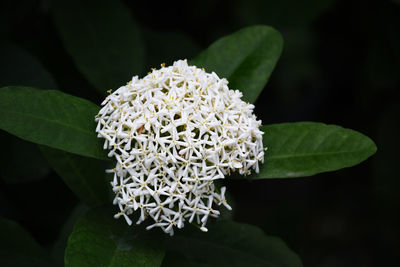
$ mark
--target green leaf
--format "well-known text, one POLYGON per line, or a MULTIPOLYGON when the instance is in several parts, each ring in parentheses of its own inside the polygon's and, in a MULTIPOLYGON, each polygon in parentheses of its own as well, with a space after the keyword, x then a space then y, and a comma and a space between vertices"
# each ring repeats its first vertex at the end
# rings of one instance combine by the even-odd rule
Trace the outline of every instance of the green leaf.
POLYGON ((109 187, 110 189, 109 183, 112 178, 106 176, 105 170, 109 167, 107 162, 91 158, 81 156, 43 146, 39 146, 45 157, 55 171, 75 194, 86 203, 93 206, 105 204, 111 202, 109 187))
POLYGON ((179 234, 169 241, 167 255, 162 266, 227 266, 231 267, 236 266, 291 267, 302 266, 301 262, 297 255, 288 248, 283 241, 278 238, 265 235, 262 230, 254 226, 238 223, 231 221, 220 221, 209 226, 209 230, 206 234, 198 230, 191 233, 179 234))
POLYGON ((144 47, 142 44, 138 28, 133 20, 129 11, 120 1, 112 0, 60 0, 58 1, 53 1, 53 16, 55 23, 65 47, 74 60, 78 68, 97 89, 104 94, 107 89, 114 88, 118 88, 123 85, 134 76, 142 73, 143 63, 144 47))
POLYGON ((309 176, 324 172, 337 170, 355 165, 365 160, 376 152, 376 147, 373 141, 366 136, 353 130, 334 125, 327 125, 322 123, 308 122, 299 122, 295 123, 285 123, 268 125, 261 128, 264 133, 263 140, 264 146, 268 147, 264 158, 265 163, 260 169, 260 173, 249 176, 254 179, 269 178, 285 178, 309 176))
POLYGON ((25 140, 63 150, 68 152, 101 159, 108 159, 105 152, 103 151, 101 141, 96 137, 94 116, 98 113, 99 108, 89 101, 54 90, 45 91, 27 87, 5 87, 0 89, 0 128, 25 140))
POLYGON ((115 220, 109 211, 91 210, 81 218, 78 221, 68 241, 65 258, 65 267, 90 267, 94 266, 103 267, 122 267, 127 266, 131 267, 138 266, 160 266, 164 256, 164 252, 161 246, 163 242, 156 236, 161 232, 151 231, 145 231, 142 227, 136 226, 128 226, 124 220, 115 220))
POLYGON ((54 263, 48 254, 21 226, 14 222, 0 217, 0 266, 14 267, 31 266, 54 266, 54 263))
POLYGON ((223 37, 215 42, 208 48, 197 56, 196 58, 190 61, 190 63, 199 67, 203 67, 208 71, 213 71, 220 77, 228 78, 230 89, 237 89, 243 92, 243 100, 254 103, 265 86, 277 62, 282 50, 283 44, 283 40, 280 34, 274 28, 267 26, 253 26, 242 29, 230 35, 223 37))

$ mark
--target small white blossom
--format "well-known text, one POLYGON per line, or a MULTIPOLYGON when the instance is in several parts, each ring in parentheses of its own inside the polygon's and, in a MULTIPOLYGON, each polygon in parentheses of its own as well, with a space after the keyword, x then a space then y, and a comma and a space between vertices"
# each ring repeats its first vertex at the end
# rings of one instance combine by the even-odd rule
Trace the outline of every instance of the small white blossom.
POLYGON ((133 223, 129 217, 134 211, 140 210, 138 224, 150 217, 155 222, 146 228, 160 227, 167 233, 173 235, 175 227, 182 228, 185 222, 196 222, 202 231, 207 232, 206 224, 209 217, 218 217, 220 213, 212 205, 222 205, 231 210, 225 198, 225 186, 218 192, 214 184, 215 180, 224 178, 234 172, 246 175, 253 169, 258 173, 259 161, 263 162, 264 152, 262 141, 263 132, 258 129, 261 124, 253 113, 254 106, 241 100, 242 93, 237 90, 230 90, 226 79, 220 79, 214 72, 210 74, 194 66, 188 66, 186 60, 178 60, 171 66, 154 70, 141 80, 136 76, 125 86, 121 87, 105 99, 103 106, 96 118, 98 137, 105 139, 104 148, 109 150, 108 156, 116 159, 117 163, 114 169, 106 171, 115 174, 111 184, 115 193, 114 203, 120 209, 115 218, 123 216, 129 225, 133 223))

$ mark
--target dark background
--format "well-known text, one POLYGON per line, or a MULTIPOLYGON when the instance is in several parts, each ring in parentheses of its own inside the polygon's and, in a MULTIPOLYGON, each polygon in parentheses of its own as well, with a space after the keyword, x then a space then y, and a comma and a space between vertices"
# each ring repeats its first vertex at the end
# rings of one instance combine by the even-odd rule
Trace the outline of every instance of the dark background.
MULTIPOLYGON (((172 63, 174 59, 191 58, 218 38, 249 25, 260 24, 271 25, 281 32, 285 41, 283 53, 268 84, 256 103, 256 114, 265 124, 294 121, 317 121, 341 125, 364 133, 376 142, 379 151, 371 158, 357 166, 339 171, 299 179, 250 181, 242 180, 224 181, 233 199, 235 220, 260 226, 267 234, 280 236, 300 256, 305 266, 400 266, 400 239, 398 214, 400 206, 398 163, 400 128, 399 66, 400 58, 400 1, 374 1, 296 0, 262 1, 240 0, 222 1, 204 0, 179 3, 168 1, 156 4, 152 1, 123 1, 142 30, 147 50, 147 68, 158 67, 161 62, 172 63), (166 41, 160 43, 160 37, 166 41)), ((68 93, 87 98, 99 104, 102 99, 79 72, 64 48, 52 21, 50 2, 35 0, 14 1, 1 1, 0 25, 1 45, 0 86, 16 84, 51 88, 55 86, 68 93), (43 84, 40 75, 31 74, 37 64, 43 66, 53 78, 51 83, 43 84), (28 56, 35 60, 35 65, 20 61, 28 56), (24 80, 12 70, 25 71, 24 80)), ((58 236, 62 226, 78 200, 29 143, 20 141, 4 132, 0 132, 2 149, 0 175, 0 215, 15 220, 24 226, 38 242, 50 250, 58 236)))

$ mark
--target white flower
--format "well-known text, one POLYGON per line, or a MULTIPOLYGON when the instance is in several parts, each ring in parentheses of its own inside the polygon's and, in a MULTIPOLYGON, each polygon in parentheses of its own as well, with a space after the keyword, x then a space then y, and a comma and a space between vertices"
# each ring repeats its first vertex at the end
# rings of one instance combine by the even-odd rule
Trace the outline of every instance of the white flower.
POLYGON ((175 226, 182 229, 185 222, 196 222, 202 231, 207 232, 206 224, 209 217, 218 217, 220 212, 212 207, 221 204, 231 210, 225 198, 226 187, 222 187, 219 194, 213 180, 222 179, 234 172, 246 175, 253 169, 258 173, 259 161, 263 162, 264 152, 262 141, 263 132, 258 129, 261 124, 253 113, 254 106, 241 101, 242 92, 230 90, 226 79, 220 79, 214 72, 210 74, 194 66, 188 66, 186 60, 180 60, 168 67, 163 66, 158 70, 154 70, 141 80, 136 76, 127 84, 108 96, 103 103, 103 107, 96 117, 98 137, 105 139, 104 148, 109 150, 109 157, 114 157, 117 163, 114 169, 106 171, 115 173, 111 184, 116 195, 114 201, 120 210, 114 218, 124 217, 128 224, 133 223, 128 215, 139 209, 140 213, 137 225, 150 216, 155 222, 146 228, 160 227, 167 233, 173 235, 175 226))

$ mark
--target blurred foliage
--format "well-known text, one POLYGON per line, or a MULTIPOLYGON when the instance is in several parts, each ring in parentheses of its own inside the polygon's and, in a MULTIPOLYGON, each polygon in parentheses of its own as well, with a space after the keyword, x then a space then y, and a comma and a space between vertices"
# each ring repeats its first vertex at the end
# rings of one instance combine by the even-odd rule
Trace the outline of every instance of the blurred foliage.
POLYGON ((237 223, 232 221, 226 221, 222 220, 210 226, 209 233, 205 234, 193 228, 185 229, 174 237, 167 241, 167 253, 162 266, 239 266, 259 266, 270 267, 274 266, 293 267, 298 267, 302 266, 301 261, 297 255, 290 251, 284 242, 278 238, 265 235, 262 230, 255 226, 237 223))
POLYGON ((0 234, 0 262, 2 266, 18 267, 27 266, 54 266, 54 263, 46 251, 36 243, 28 233, 20 226, 14 222, 0 217, 0 227, 2 230, 0 234))
POLYGON ((193 40, 191 36, 179 31, 159 31, 155 29, 143 28, 142 33, 144 40, 146 49, 151 52, 147 53, 147 56, 145 66, 146 66, 145 70, 149 70, 152 68, 158 68, 161 63, 166 63, 167 66, 172 64, 176 59, 189 59, 201 51, 201 47, 193 40))
POLYGON ((114 89, 120 85, 122 81, 127 81, 132 77, 132 73, 140 74, 143 72, 145 51, 143 43, 141 39, 140 31, 129 12, 119 1, 73 0, 58 0, 52 2, 52 9, 53 19, 65 47, 74 60, 77 67, 85 76, 88 80, 100 93, 105 95, 107 90, 114 89))
POLYGON ((5 183, 13 184, 17 184, 22 182, 25 183, 39 179, 40 179, 50 174, 50 167, 39 150, 36 144, 21 140, 16 137, 4 132, 0 132, 2 149, 5 151, 9 151, 9 153, 3 153, 0 157, 2 163, 2 167, 0 170, 0 175, 4 180, 5 183))
MULTIPOLYGON (((1 168, 0 173, 6 183, 12 183, 27 182, 31 180, 39 179, 49 174, 50 168, 35 144, 27 142, 1 131, 0 134, 1 139, 0 143, 4 150, 11 152, 8 154, 2 153, 0 157, 4 166, 1 168)), ((46 89, 56 89, 57 87, 50 73, 45 70, 39 61, 29 54, 30 53, 10 42, 5 41, 0 44, 0 57, 2 60, 2 70, 0 73, 0 87, 8 85, 23 85, 46 89)))
POLYGON ((0 85, 1 87, 13 85, 17 86, 20 85, 29 86, 44 89, 56 89, 57 85, 49 72, 43 68, 42 64, 25 50, 11 43, 5 42, 0 43, 0 57, 2 60, 2 71, 0 74, 0 85))
MULTIPOLYGON (((306 266, 399 266, 398 251, 400 236, 398 214, 400 203, 398 194, 399 182, 396 166, 396 153, 399 149, 398 134, 400 76, 398 72, 400 57, 398 48, 400 44, 400 1, 318 1, 314 0, 300 1, 291 0, 279 1, 215 1, 188 1, 179 5, 160 3, 155 7, 153 2, 124 1, 140 29, 146 50, 143 64, 145 72, 163 62, 169 63, 178 58, 193 58, 198 52, 223 35, 253 24, 268 24, 281 32, 285 41, 284 50, 268 84, 256 103, 256 114, 265 123, 306 120, 315 120, 338 124, 361 131, 377 142, 378 150, 376 157, 354 168, 297 180, 255 181, 236 180, 224 181, 236 203, 234 220, 257 225, 268 234, 280 236, 298 254, 306 266)), ((56 29, 51 9, 52 3, 46 0, 31 0, 17 1, 5 0, 0 3, 0 28, 2 44, 0 48, 1 62, 0 85, 21 85, 60 90, 100 103, 102 97, 90 83, 89 79, 79 73, 77 64, 66 50, 56 29)), ((61 229, 77 201, 75 197, 43 160, 36 147, 1 132, 3 150, 0 177, 0 215, 18 221, 47 250, 52 250, 61 229), (15 179, 24 180, 26 184, 15 184, 15 179)))
POLYGON ((71 190, 83 201, 89 205, 100 205, 108 203, 112 200, 111 188, 108 186, 109 182, 112 178, 111 174, 107 175, 104 170, 112 168, 112 163, 108 161, 99 160, 70 153, 60 150, 51 148, 44 146, 39 146, 42 153, 54 170, 71 190))
POLYGON ((67 245, 68 239, 73 230, 74 227, 77 221, 81 216, 87 212, 88 208, 85 204, 80 203, 73 208, 68 217, 63 224, 61 229, 55 242, 51 250, 51 255, 60 266, 64 266, 64 260, 65 252, 67 245))

